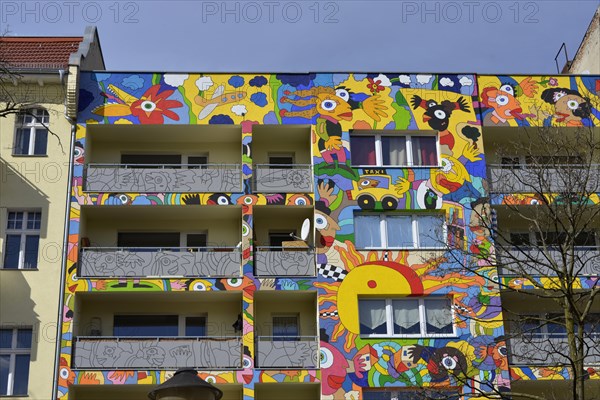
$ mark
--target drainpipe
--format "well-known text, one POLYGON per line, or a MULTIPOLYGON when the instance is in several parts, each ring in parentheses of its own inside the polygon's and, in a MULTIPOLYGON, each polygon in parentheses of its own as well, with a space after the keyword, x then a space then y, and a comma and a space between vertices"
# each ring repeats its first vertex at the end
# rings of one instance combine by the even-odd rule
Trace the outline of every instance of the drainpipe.
MULTIPOLYGON (((62 330, 66 273, 68 254, 68 243, 70 216, 71 188, 73 177, 73 160, 72 158, 76 135, 76 120, 68 116, 67 109, 67 98, 65 95, 65 107, 64 116, 71 126, 71 134, 69 150, 69 165, 67 186, 66 190, 67 192, 65 208, 65 216, 63 240, 63 246, 61 266, 59 299, 58 316, 58 323, 56 333, 55 360, 53 374, 51 399, 56 399, 58 388, 57 382, 60 356, 61 352, 62 330)), ((65 72, 60 73, 61 80, 66 86, 68 79, 64 79, 65 72)))

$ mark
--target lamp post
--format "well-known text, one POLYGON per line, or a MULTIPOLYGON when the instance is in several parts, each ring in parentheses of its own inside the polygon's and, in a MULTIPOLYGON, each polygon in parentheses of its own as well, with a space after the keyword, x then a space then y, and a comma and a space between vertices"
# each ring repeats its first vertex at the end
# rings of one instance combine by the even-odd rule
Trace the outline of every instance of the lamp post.
POLYGON ((223 395, 222 391, 199 377, 196 370, 189 368, 178 369, 172 377, 151 391, 148 395, 149 400, 220 400, 223 395))

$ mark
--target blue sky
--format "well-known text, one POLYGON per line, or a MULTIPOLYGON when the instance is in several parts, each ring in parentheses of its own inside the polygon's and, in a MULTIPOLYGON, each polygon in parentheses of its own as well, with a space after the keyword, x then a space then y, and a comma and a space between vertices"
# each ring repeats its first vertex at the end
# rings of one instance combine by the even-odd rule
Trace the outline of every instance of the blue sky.
POLYGON ((572 1, 399 1, 338 0, 178 1, 153 0, 135 1, 21 1, 1 0, 0 5, 0 29, 14 35, 81 35, 88 24, 98 27, 107 68, 113 70, 213 72, 218 71, 253 72, 363 71, 382 72, 451 72, 549 74, 556 72, 554 57, 564 41, 570 56, 574 55, 600 0, 572 1))

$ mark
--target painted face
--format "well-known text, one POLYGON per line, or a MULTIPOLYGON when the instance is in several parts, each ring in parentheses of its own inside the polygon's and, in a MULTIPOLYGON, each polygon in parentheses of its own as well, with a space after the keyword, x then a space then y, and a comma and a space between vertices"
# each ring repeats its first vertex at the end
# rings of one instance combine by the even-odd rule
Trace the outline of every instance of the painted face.
POLYGON ((431 172, 430 185, 437 193, 446 194, 456 191, 464 184, 464 182, 469 180, 469 175, 463 164, 455 158, 447 155, 442 155, 441 161, 442 167, 439 169, 433 169, 431 172))
POLYGON ((319 94, 317 97, 317 109, 321 115, 328 116, 338 121, 341 120, 346 120, 348 121, 352 119, 352 110, 347 101, 341 96, 330 94, 319 94))
POLYGON ((322 391, 324 395, 331 395, 340 389, 345 381, 349 365, 345 357, 338 349, 326 342, 321 341, 320 346, 320 357, 321 377, 322 391))
POLYGON ((506 84, 498 88, 489 87, 484 89, 482 96, 482 100, 485 105, 494 109, 497 116, 505 120, 508 119, 516 119, 523 120, 525 117, 521 115, 522 111, 521 105, 514 95, 514 88, 510 85, 506 84))
POLYGON ((341 322, 345 329, 355 334, 359 334, 358 298, 361 296, 384 297, 403 295, 413 295, 423 293, 423 285, 418 275, 409 267, 394 262, 378 261, 363 264, 351 270, 341 283, 338 292, 337 303, 348 305, 338 309, 338 314, 341 322))
POLYGON ((333 244, 335 240, 335 232, 341 229, 335 220, 328 215, 319 211, 315 211, 315 219, 314 221, 317 232, 317 246, 316 250, 318 254, 322 254, 327 252, 333 244))
POLYGON ((565 117, 564 119, 568 121, 581 121, 581 119, 589 117, 591 113, 591 106, 588 100, 573 94, 567 94, 562 96, 556 101, 555 106, 556 112, 565 117))
POLYGON ((67 387, 73 384, 75 380, 75 373, 69 368, 68 363, 64 357, 61 357, 60 362, 58 385, 61 387, 67 387))

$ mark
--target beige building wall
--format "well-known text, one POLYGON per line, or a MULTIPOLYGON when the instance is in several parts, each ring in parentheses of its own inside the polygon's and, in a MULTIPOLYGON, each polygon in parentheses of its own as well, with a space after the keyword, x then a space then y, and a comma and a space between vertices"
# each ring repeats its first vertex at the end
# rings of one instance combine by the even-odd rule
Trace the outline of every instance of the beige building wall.
POLYGON ((47 110, 50 116, 49 127, 58 137, 48 133, 47 155, 37 156, 13 156, 16 115, 0 118, 0 322, 1 328, 20 327, 33 329, 33 338, 29 378, 29 399, 50 399, 55 357, 55 343, 62 258, 65 210, 68 182, 71 125, 64 116, 64 86, 47 83, 42 86, 35 84, 20 84, 14 87, 24 93, 39 94, 38 98, 44 98, 44 94, 63 94, 59 96, 48 96, 51 102, 38 102, 36 106, 47 110), (37 269, 4 269, 5 244, 8 210, 41 211, 42 215, 37 269))
POLYGON ((572 61, 569 70, 569 74, 600 74, 600 6, 596 11, 589 26, 577 52, 572 61))

